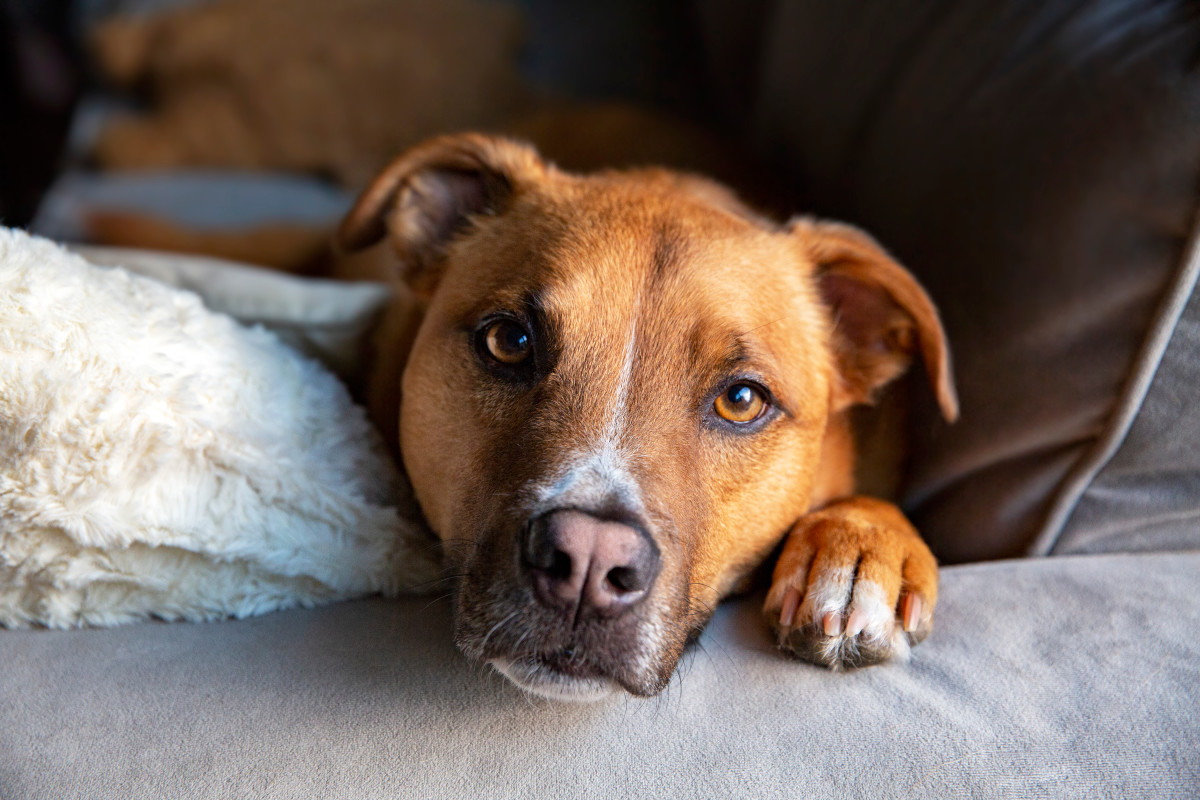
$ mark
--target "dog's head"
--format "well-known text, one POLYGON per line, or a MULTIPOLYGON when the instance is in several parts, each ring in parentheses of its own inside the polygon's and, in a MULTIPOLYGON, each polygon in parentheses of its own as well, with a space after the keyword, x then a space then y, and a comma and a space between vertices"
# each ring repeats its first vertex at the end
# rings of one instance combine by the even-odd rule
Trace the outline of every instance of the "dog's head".
POLYGON ((942 332, 933 306, 915 281, 866 236, 849 227, 803 220, 781 227, 756 216, 720 186, 696 177, 652 169, 579 176, 558 171, 527 145, 469 133, 433 140, 400 157, 368 189, 340 229, 341 243, 354 249, 390 235, 409 283, 428 305, 404 372, 400 421, 402 458, 422 509, 459 577, 455 638, 464 653, 490 662, 517 684, 545 696, 585 699, 619 688, 647 696, 664 688, 688 639, 703 627, 718 600, 739 586, 810 506, 850 490, 851 456, 842 413, 903 371, 918 351, 922 356, 948 415, 955 409, 942 332))

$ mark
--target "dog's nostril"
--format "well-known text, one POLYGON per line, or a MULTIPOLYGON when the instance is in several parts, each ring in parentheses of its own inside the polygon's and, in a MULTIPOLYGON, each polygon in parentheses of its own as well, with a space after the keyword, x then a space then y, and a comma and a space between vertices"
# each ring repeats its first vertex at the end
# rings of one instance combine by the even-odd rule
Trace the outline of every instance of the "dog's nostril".
POLYGON ((638 591, 643 588, 641 579, 635 569, 628 567, 615 567, 609 571, 606 577, 610 585, 619 593, 628 593, 638 591))
POLYGON ((556 580, 568 580, 572 572, 572 559, 568 554, 560 550, 555 550, 553 554, 549 566, 544 569, 549 577, 556 580))
POLYGON ((561 571, 563 562, 566 562, 568 575, 570 564, 570 557, 555 546, 552 533, 548 530, 544 519, 537 519, 527 526, 521 551, 522 560, 531 567, 545 571, 561 571))

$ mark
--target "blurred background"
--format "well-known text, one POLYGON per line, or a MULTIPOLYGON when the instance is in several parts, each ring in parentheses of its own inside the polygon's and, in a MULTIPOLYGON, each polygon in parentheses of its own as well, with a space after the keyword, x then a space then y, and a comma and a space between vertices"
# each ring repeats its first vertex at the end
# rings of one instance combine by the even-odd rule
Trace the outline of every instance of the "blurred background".
MULTIPOLYGON (((270 0, 4 0, 0 5, 0 87, 2 93, 0 217, 8 225, 29 225, 52 179, 65 170, 244 169, 325 177, 353 192, 380 165, 379 160, 436 133, 479 127, 536 135, 557 123, 546 116, 587 102, 621 104, 611 116, 642 114, 638 121, 604 120, 622 132, 696 138, 700 161, 714 161, 718 138, 732 140, 744 132, 754 68, 768 2, 681 2, 677 0, 480 0, 426 3, 415 0, 350 0, 344 3, 270 0), (127 129, 97 141, 106 126, 139 109, 157 117, 157 132, 127 129), (332 141, 321 117, 349 113, 377 117, 332 141), (253 111, 254 105, 306 128, 287 139, 253 111), (242 106, 240 121, 205 118, 219 101, 242 106), (322 87, 306 86, 293 74, 309 67, 324 74, 322 87), (338 148, 370 149, 357 164, 347 163, 338 148), (291 152, 274 159, 252 151, 290 146, 291 152), (391 119, 384 119, 364 105, 391 104, 391 119)), ((615 146, 634 160, 670 154, 635 135, 615 146)), ((552 136, 570 160, 572 136, 592 127, 592 119, 552 136)), ((78 221, 54 219, 58 235, 84 236, 78 221)), ((120 201, 137 208, 141 198, 131 189, 120 201)))
MULTIPOLYGON (((563 167, 581 169, 652 162, 710 173, 773 214, 813 213, 847 220, 870 231, 920 278, 941 310, 955 356, 963 418, 952 428, 940 421, 927 387, 913 384, 910 461, 898 494, 942 560, 961 561, 1050 552, 1064 523, 1064 500, 1110 434, 1160 310, 1177 285, 1197 210, 1200 162, 1200 5, 1192 0, 516 0, 0 0, 0 222, 60 239, 211 253, 312 275, 328 268, 328 231, 372 174, 398 152, 430 135, 471 128, 506 132, 531 140, 563 167)), ((1098 496, 1108 543, 1147 523, 1144 513, 1115 514, 1110 493, 1098 496)), ((1167 481, 1169 464, 1146 469, 1167 481)))
POLYGON ((41 194, 55 174, 79 90, 80 72, 78 46, 67 2, 42 2, 5 0, 0 7, 0 202, 0 222, 21 227, 31 220, 41 194))

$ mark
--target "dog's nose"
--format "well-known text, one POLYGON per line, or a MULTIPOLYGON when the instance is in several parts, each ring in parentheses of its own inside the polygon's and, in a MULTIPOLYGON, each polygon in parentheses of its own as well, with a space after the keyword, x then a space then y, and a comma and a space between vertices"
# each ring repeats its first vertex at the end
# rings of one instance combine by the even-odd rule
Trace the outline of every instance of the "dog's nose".
POLYGON ((633 607, 647 595, 660 569, 659 550, 645 530, 637 526, 571 509, 553 511, 535 518, 526 528, 521 557, 532 581, 534 592, 543 604, 583 616, 587 613, 613 617, 633 607))

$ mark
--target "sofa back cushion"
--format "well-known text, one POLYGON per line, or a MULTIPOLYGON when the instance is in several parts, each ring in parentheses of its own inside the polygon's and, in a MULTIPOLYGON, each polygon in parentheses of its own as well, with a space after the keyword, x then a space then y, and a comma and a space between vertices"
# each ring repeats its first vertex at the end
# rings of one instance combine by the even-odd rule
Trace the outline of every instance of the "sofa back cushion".
POLYGON ((1195 290, 1200 272, 1200 247, 1193 243, 1187 263, 1162 310, 1107 433, 1093 453, 1080 463, 1062 488, 1035 546, 1039 553, 1090 553, 1143 550, 1174 550, 1196 548, 1200 534, 1200 422, 1195 399, 1200 385, 1200 296, 1195 290))
MULTIPOLYGON (((1082 524, 1138 497, 1122 514, 1150 513, 1139 487, 1171 460, 1171 448, 1200 451, 1200 425, 1172 426, 1170 447, 1158 436, 1141 437, 1108 466, 1124 471, 1120 499, 1097 486, 1084 498, 1081 486, 1099 476, 1097 454, 1112 447, 1134 374, 1144 374, 1148 335, 1175 292, 1196 209, 1200 142, 1200 17, 1191 3, 1132 0, 1088 4, 1061 0, 1016 4, 979 0, 913 4, 801 1, 778 4, 768 25, 753 134, 764 153, 789 165, 811 211, 849 220, 870 230, 918 275, 942 310, 955 357, 963 413, 958 425, 941 425, 930 397, 919 396, 904 503, 941 558, 949 562, 1050 551, 1067 519, 1062 493, 1073 490, 1082 524)), ((1158 381, 1165 393, 1196 382, 1183 372, 1158 381)), ((1197 482, 1196 458, 1192 469, 1177 489, 1197 482)), ((1172 413, 1155 411, 1157 431, 1172 413)))

